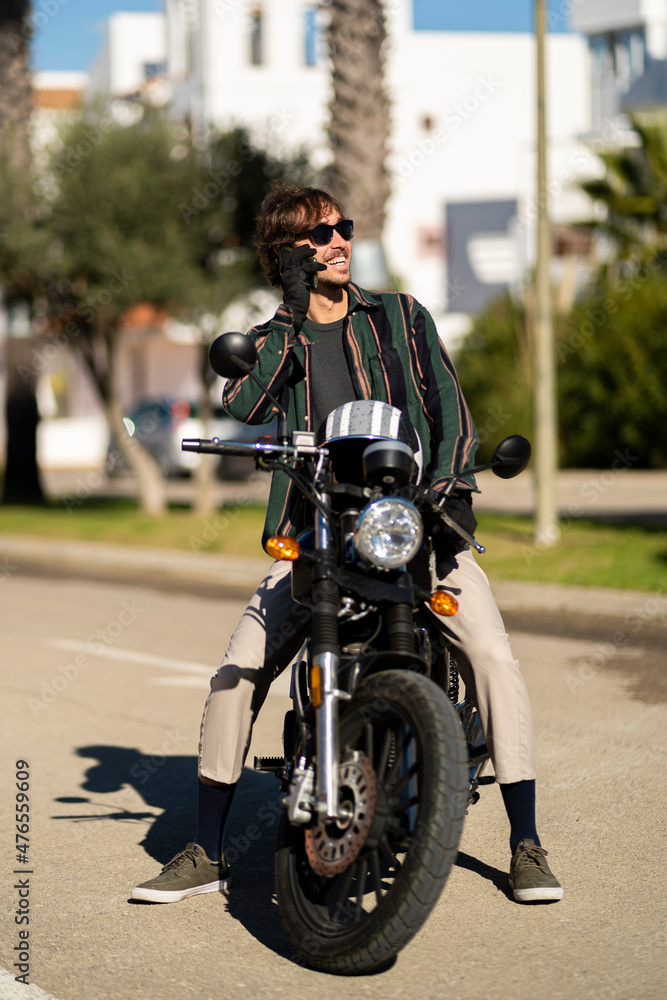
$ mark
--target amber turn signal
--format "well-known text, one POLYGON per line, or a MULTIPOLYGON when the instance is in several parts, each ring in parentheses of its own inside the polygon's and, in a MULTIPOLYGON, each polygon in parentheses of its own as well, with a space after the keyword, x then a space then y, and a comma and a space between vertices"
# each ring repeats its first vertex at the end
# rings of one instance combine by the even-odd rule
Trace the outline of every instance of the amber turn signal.
POLYGON ((430 607, 436 613, 442 616, 451 616, 457 613, 458 609, 458 600, 445 590, 437 590, 430 596, 430 607))
POLYGON ((268 553, 277 560, 282 560, 293 561, 299 558, 300 550, 299 544, 297 540, 286 536, 273 536, 266 542, 266 548, 268 553))
POLYGON ((310 689, 311 701, 314 708, 319 708, 322 702, 322 686, 321 669, 319 665, 313 664, 310 671, 310 689))

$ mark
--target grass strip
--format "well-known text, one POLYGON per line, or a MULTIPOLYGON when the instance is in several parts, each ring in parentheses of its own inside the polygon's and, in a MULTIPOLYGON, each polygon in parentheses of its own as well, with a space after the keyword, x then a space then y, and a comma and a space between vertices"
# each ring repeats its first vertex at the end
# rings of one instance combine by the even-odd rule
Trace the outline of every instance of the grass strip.
MULTIPOLYGON (((476 537, 488 550, 478 559, 490 578, 667 593, 667 532, 661 527, 600 523, 576 519, 564 523, 559 543, 548 547, 535 545, 532 535, 532 520, 527 517, 505 516, 480 513, 476 537)), ((172 506, 164 518, 154 518, 141 513, 134 501, 93 497, 75 511, 55 502, 44 508, 0 506, 0 533, 124 545, 133 545, 244 557, 262 556, 260 541, 265 513, 264 504, 226 504, 210 517, 197 516, 188 506, 172 506)))

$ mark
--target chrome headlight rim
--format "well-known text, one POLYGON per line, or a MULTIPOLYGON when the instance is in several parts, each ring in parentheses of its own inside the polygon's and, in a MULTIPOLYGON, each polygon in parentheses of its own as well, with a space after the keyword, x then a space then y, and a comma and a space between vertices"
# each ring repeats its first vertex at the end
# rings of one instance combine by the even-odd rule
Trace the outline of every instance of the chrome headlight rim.
POLYGON ((411 501, 396 497, 382 497, 370 503, 360 514, 355 525, 354 540, 356 551, 364 560, 377 568, 387 570, 400 568, 410 562, 417 555, 423 540, 423 522, 420 512, 411 501), (400 516, 402 520, 402 528, 407 530, 407 536, 403 533, 403 541, 391 537, 390 526, 400 516), (384 530, 385 541, 384 546, 385 551, 381 553, 377 532, 384 530))

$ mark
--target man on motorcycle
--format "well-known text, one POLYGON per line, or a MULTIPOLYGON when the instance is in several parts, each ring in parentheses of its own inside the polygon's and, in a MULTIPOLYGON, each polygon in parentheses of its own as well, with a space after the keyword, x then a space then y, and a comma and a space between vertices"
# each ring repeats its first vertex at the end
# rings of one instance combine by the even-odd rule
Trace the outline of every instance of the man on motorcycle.
MULTIPOLYGON (((366 291, 350 281, 352 226, 339 202, 325 191, 276 182, 266 196, 257 220, 256 243, 260 262, 270 284, 283 290, 283 299, 271 321, 250 330, 258 354, 257 377, 285 405, 292 428, 316 431, 335 407, 356 399, 378 399, 400 408, 415 426, 425 458, 424 481, 436 491, 454 473, 460 472, 460 486, 447 504, 447 512, 470 533, 476 524, 472 509, 473 477, 465 473, 472 468, 478 439, 452 364, 427 310, 407 294, 366 291)), ((199 805, 196 838, 152 879, 133 889, 132 898, 152 902, 170 902, 226 887, 230 873, 222 849, 224 826, 249 747, 253 723, 273 681, 296 657, 307 630, 309 611, 292 600, 288 562, 276 562, 256 591, 233 634, 204 706, 199 751, 199 805)), ((451 544, 440 550, 436 576, 459 593, 459 612, 446 627, 466 687, 478 709, 510 824, 510 883, 517 902, 559 901, 564 891, 550 870, 536 830, 534 741, 529 697, 486 577, 469 550, 452 535, 451 544)), ((289 477, 277 471, 272 480, 264 536, 296 534, 306 526, 304 506, 289 477)), ((227 381, 222 402, 233 416, 253 424, 268 423, 273 417, 270 401, 248 376, 227 381)))

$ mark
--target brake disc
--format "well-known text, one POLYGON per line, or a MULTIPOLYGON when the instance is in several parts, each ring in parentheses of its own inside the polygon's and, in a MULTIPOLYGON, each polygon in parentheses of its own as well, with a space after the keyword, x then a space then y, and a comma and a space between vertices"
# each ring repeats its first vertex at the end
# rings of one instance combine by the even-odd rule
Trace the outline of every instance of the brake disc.
POLYGON ((366 841, 374 819, 377 799, 377 783, 374 769, 368 757, 362 751, 353 751, 348 753, 339 766, 339 782, 341 802, 347 806, 347 818, 318 824, 305 830, 305 847, 310 866, 317 874, 327 877, 332 877, 345 871, 359 855, 366 841))

